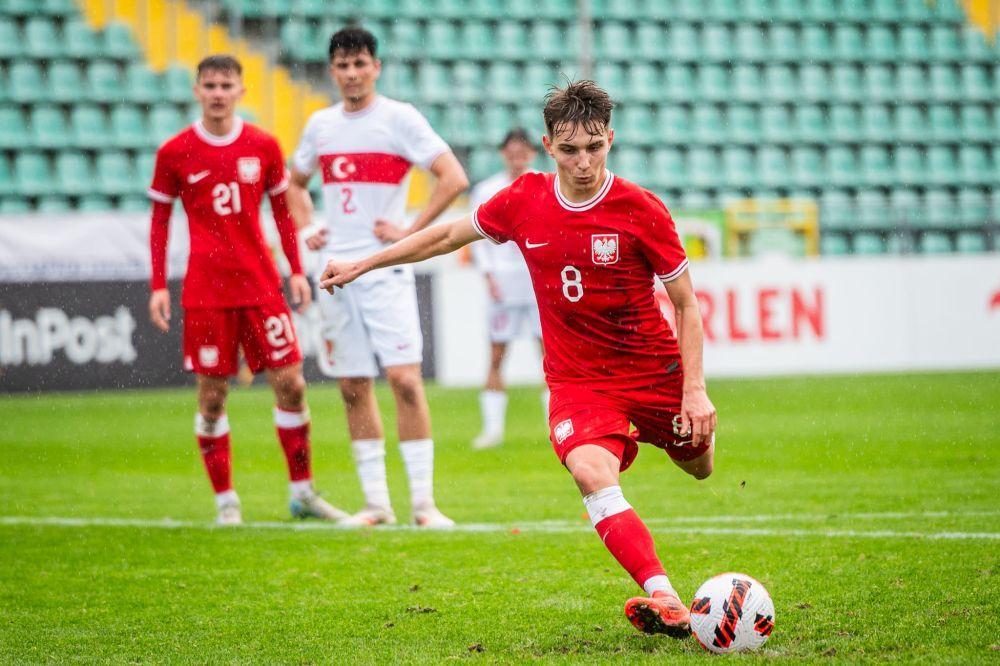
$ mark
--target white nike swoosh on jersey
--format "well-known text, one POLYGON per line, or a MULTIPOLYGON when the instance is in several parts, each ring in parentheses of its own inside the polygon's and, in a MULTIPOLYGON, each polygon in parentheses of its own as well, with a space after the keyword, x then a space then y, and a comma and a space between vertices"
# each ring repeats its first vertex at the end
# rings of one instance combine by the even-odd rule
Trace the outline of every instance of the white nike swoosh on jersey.
POLYGON ((525 247, 528 249, 532 249, 544 246, 550 244, 547 242, 537 243, 533 243, 529 241, 525 241, 525 247))
POLYGON ((193 174, 187 175, 187 181, 190 185, 198 182, 206 177, 210 174, 210 170, 206 170, 193 174))
POLYGON ((286 349, 272 352, 271 356, 271 360, 274 361, 280 360, 286 356, 292 351, 293 347, 287 347, 286 349))

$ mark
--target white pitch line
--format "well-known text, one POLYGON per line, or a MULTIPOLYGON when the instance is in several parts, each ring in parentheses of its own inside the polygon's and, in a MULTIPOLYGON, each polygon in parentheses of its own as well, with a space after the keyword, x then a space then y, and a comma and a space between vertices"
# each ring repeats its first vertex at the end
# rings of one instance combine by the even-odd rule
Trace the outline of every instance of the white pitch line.
MULTIPOLYGON (((969 532, 943 531, 937 532, 874 530, 735 528, 690 525, 671 527, 653 527, 656 533, 756 536, 901 539, 954 540, 1000 540, 1000 532, 969 532)), ((14 516, 0 516, 0 525, 16 525, 70 527, 127 527, 149 529, 241 529, 237 528, 219 528, 208 522, 168 519, 134 519, 105 517, 85 518, 14 516)), ((583 522, 555 521, 526 522, 508 524, 492 523, 464 523, 444 531, 463 533, 572 533, 591 532, 592 528, 583 522)), ((298 531, 349 531, 353 529, 322 522, 247 522, 241 528, 298 531)), ((397 525, 377 527, 374 531, 403 532, 425 531, 412 526, 397 525)))
POLYGON ((818 522, 836 520, 887 520, 917 518, 940 518, 985 517, 1000 515, 1000 511, 988 510, 984 511, 956 511, 888 512, 849 512, 807 513, 701 516, 677 516, 673 517, 644 519, 648 524, 723 523, 782 522, 818 522))

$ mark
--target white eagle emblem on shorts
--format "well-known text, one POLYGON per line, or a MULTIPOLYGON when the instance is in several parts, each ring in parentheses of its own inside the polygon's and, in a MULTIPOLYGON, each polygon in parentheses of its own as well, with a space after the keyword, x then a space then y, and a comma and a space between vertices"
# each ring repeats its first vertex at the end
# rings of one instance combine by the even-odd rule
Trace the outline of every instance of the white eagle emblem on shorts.
POLYGON ((592 245, 592 259, 595 264, 604 265, 617 263, 619 256, 619 236, 616 232, 615 234, 593 234, 591 243, 592 245))
POLYGON ((557 424, 553 431, 557 444, 560 444, 574 432, 572 420, 568 419, 557 424))
POLYGON ((242 157, 237 159, 237 166, 238 178, 240 182, 249 184, 256 183, 260 178, 261 166, 259 157, 242 157))

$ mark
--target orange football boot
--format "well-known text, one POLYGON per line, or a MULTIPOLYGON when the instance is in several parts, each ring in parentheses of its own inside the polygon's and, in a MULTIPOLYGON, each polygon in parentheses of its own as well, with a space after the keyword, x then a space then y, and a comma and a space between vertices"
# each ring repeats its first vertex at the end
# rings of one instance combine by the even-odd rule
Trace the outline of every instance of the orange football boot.
POLYGON ((674 638, 684 639, 690 635, 690 615, 687 606, 674 594, 660 590, 654 591, 651 598, 643 597, 638 597, 628 600, 625 605, 625 613, 630 622, 641 632, 653 634, 662 633, 674 638))

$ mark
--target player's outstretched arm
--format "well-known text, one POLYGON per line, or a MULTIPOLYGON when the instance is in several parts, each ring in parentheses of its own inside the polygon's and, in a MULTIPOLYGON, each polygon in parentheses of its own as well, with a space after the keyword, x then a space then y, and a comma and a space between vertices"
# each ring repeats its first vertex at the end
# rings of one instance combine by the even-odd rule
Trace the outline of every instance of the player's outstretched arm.
POLYGON ((170 309, 170 295, 167 287, 166 274, 167 249, 169 233, 169 226, 172 209, 172 204, 154 200, 152 210, 150 232, 151 272, 151 293, 149 303, 149 312, 152 323, 163 332, 169 331, 170 309))
POLYGON ((697 446, 709 441, 716 428, 717 420, 716 411, 707 394, 703 370, 703 331, 699 305, 693 289, 689 272, 685 271, 679 276, 665 285, 668 295, 675 309, 678 342, 684 370, 684 379, 681 412, 682 425, 685 429, 690 428, 693 436, 693 444, 697 446))
POLYGON ((320 282, 320 287, 331 293, 334 288, 343 286, 372 270, 389 266, 416 262, 455 251, 471 242, 482 238, 473 226, 471 216, 465 216, 452 222, 433 226, 410 236, 375 254, 355 262, 344 262, 330 261, 324 270, 320 282))

